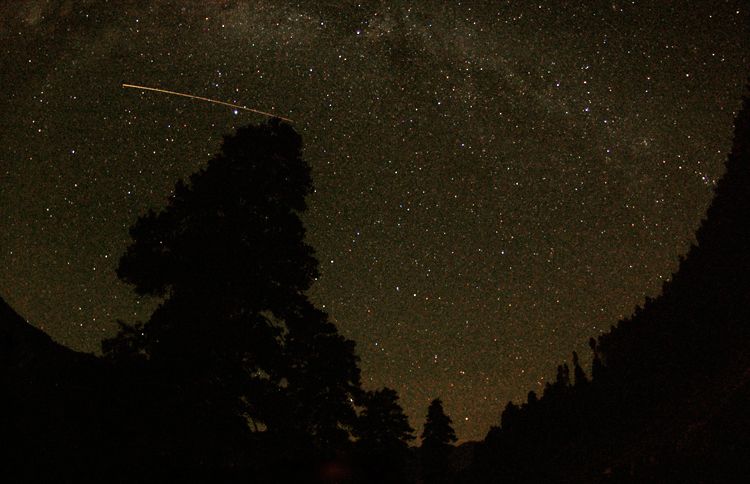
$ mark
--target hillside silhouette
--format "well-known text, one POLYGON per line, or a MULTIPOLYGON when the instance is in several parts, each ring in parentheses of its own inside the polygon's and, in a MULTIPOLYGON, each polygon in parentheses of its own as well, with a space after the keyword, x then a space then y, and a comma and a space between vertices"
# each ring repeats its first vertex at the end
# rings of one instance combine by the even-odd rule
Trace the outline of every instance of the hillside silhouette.
POLYGON ((0 386, 3 390, 0 399, 0 430, 4 449, 0 454, 0 474, 7 476, 10 468, 29 482, 44 477, 48 468, 64 468, 72 472, 93 468, 88 457, 99 452, 95 448, 105 440, 103 421, 99 416, 106 401, 111 379, 105 364, 92 355, 75 352, 54 342, 45 333, 29 324, 0 297, 0 386))
POLYGON ((589 344, 594 354, 591 381, 579 365, 577 355, 573 353, 573 375, 567 363, 559 366, 555 383, 548 383, 541 397, 532 392, 523 405, 509 403, 502 413, 500 425, 491 429, 476 455, 476 462, 464 480, 476 482, 735 482, 750 471, 750 418, 746 411, 750 406, 750 307, 750 100, 746 96, 736 117, 733 147, 726 161, 726 172, 716 185, 715 196, 687 254, 680 258, 679 268, 663 286, 660 297, 648 300, 630 316, 589 344))

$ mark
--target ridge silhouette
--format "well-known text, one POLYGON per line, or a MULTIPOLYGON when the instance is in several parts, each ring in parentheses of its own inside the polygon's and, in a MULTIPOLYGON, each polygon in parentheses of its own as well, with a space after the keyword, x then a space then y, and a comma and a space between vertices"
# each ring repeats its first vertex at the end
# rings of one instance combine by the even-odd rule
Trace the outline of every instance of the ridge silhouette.
POLYGON ((750 472, 750 419, 742 409, 750 404, 750 188, 750 102, 746 95, 736 116, 733 147, 726 161, 726 172, 716 185, 714 198, 696 234, 697 244, 692 245, 657 298, 647 298, 645 304, 589 345, 594 353, 591 382, 578 364, 578 356, 573 352, 575 381, 571 383, 567 364, 559 365, 556 381, 547 385, 541 398, 531 391, 527 402, 519 406, 510 402, 502 413, 501 426, 493 427, 477 451, 475 465, 462 478, 468 482, 692 482, 733 482, 750 472))

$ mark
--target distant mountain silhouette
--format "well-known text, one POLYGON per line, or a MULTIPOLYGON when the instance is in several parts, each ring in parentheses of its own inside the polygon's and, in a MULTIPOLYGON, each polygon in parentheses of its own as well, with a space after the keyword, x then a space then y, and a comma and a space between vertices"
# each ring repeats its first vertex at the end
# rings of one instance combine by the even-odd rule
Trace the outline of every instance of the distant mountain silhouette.
POLYGON ((541 399, 531 392, 528 401, 520 406, 509 403, 502 415, 501 426, 492 428, 477 450, 476 464, 463 478, 468 482, 733 482, 750 474, 750 340, 750 102, 746 96, 736 118, 734 142, 726 163, 726 172, 716 186, 714 198, 696 235, 697 241, 680 261, 679 269, 664 286, 660 297, 648 300, 629 317, 590 344, 594 352, 593 381, 588 380, 573 354, 574 383, 566 363, 558 368, 557 382, 548 384, 541 399))

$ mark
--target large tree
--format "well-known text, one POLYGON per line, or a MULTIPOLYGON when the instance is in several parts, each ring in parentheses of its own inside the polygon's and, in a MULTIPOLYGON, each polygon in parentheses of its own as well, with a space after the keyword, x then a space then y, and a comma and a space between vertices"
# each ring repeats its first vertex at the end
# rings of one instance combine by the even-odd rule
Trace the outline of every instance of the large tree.
POLYGON ((120 261, 116 274, 139 294, 160 297, 161 303, 146 323, 135 326, 124 325, 117 338, 104 342, 104 352, 117 359, 140 357, 146 360, 155 379, 174 388, 175 406, 193 407, 192 415, 224 415, 231 421, 251 421, 251 428, 288 435, 307 436, 320 447, 338 446, 347 440, 347 429, 356 417, 351 401, 359 393, 359 371, 353 343, 342 337, 324 313, 316 309, 304 294, 319 273, 313 250, 304 240, 305 229, 299 215, 306 210, 306 196, 312 192, 311 170, 301 156, 302 140, 290 125, 274 119, 264 124, 240 128, 234 135, 225 137, 220 152, 186 182, 178 181, 167 206, 157 213, 152 211, 139 218, 130 231, 133 240, 120 261))

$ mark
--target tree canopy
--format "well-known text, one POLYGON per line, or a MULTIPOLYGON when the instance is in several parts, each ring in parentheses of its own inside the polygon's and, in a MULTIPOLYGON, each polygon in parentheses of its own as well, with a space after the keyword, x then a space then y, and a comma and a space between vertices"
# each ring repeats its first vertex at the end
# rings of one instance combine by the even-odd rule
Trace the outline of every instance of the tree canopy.
POLYGON ((156 380, 174 389, 175 406, 195 409, 189 415, 208 414, 250 421, 250 428, 309 441, 322 451, 345 444, 356 415, 352 401, 360 392, 359 368, 353 342, 340 335, 325 313, 314 307, 305 294, 319 273, 313 249, 304 241, 305 229, 300 216, 306 209, 305 197, 313 191, 309 166, 303 159, 301 138, 290 125, 274 119, 264 124, 239 128, 235 134, 224 138, 220 152, 186 182, 178 181, 165 209, 140 216, 130 231, 132 242, 118 264, 117 275, 138 293, 161 298, 161 303, 147 322, 136 325, 123 324, 117 337, 104 343, 104 352, 114 359, 139 358, 146 361, 156 380))

